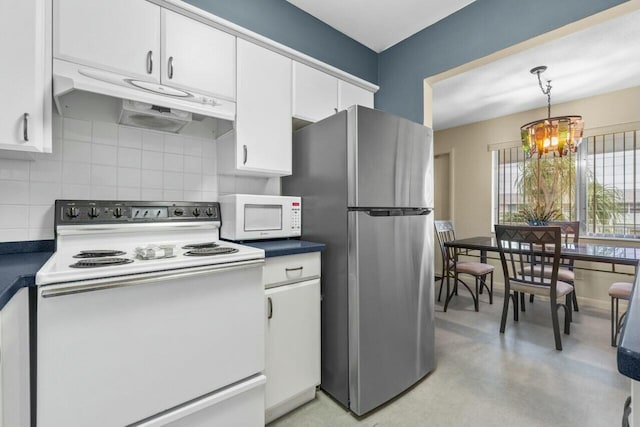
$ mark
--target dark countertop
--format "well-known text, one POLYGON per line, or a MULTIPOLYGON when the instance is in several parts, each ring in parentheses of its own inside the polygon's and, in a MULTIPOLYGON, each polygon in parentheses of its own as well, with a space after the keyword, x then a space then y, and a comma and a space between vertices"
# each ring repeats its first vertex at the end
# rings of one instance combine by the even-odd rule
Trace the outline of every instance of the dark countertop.
POLYGON ((325 248, 325 244, 299 240, 270 240, 266 241, 259 241, 243 242, 244 245, 262 249, 265 251, 265 257, 272 257, 323 251, 325 248))
POLYGON ((640 283, 640 275, 636 274, 631 296, 628 307, 623 329, 620 338, 617 353, 617 362, 619 372, 628 377, 640 382, 640 283))
POLYGON ((52 251, 43 251, 41 252, 29 252, 5 254, 0 254, 0 310, 4 307, 9 300, 15 295, 20 288, 34 286, 35 284, 35 276, 37 272, 53 253, 52 251))

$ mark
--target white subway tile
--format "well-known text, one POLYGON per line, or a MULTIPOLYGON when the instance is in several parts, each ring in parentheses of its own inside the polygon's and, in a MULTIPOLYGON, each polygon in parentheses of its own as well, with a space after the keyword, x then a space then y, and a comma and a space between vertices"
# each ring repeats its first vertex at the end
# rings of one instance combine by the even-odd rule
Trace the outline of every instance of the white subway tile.
POLYGON ((54 203, 49 205, 31 205, 29 208, 29 229, 36 229, 40 228, 45 229, 53 229, 54 223, 54 203))
POLYGON ((63 136, 65 140, 86 141, 91 141, 92 137, 92 123, 88 121, 81 120, 69 118, 64 118, 63 127, 63 136))
POLYGON ((29 171, 31 163, 34 163, 26 160, 0 159, 0 180, 12 180, 27 181, 29 178, 29 171))
POLYGON ((204 141, 202 144, 202 156, 206 158, 215 159, 216 157, 216 145, 214 141, 204 141))
POLYGON ((136 168, 125 168, 119 167, 117 171, 118 179, 117 183, 119 187, 140 187, 141 175, 141 170, 136 168))
POLYGON ((28 227, 29 223, 29 207, 26 205, 0 205, 0 228, 19 228, 28 227))
POLYGON ((28 240, 49 240, 54 239, 54 231, 53 227, 49 228, 45 228, 39 229, 41 228, 32 229, 34 228, 29 228, 28 233, 28 240))
POLYGON ((117 186, 117 168, 113 166, 93 165, 91 169, 91 186, 117 186))
POLYGON ((141 185, 143 188, 154 189, 163 189, 163 171, 147 170, 142 170, 141 175, 141 185))
POLYGON ((142 151, 142 169, 159 170, 163 170, 163 158, 164 154, 160 152, 146 151, 142 151))
POLYGON ((118 143, 120 147, 134 148, 141 149, 142 143, 142 133, 140 129, 123 126, 119 126, 118 131, 118 143))
POLYGON ((183 200, 188 201, 202 201, 202 191, 189 191, 185 190, 183 196, 183 200))
POLYGON ((63 189, 68 184, 80 184, 89 185, 91 181, 91 165, 87 163, 68 163, 64 162, 66 163, 62 163, 62 175, 63 189))
POLYGON ((61 182, 62 171, 61 162, 57 161, 50 161, 40 160, 32 163, 30 169, 30 182, 61 182))
POLYGON ((202 175, 198 174, 192 174, 184 173, 184 188, 185 192, 188 191, 202 191, 203 182, 202 175))
POLYGON ((206 201, 211 202, 218 201, 218 193, 216 192, 211 192, 203 191, 202 194, 202 201, 206 201))
POLYGON ((164 152, 166 153, 183 154, 184 150, 184 137, 179 135, 173 134, 164 134, 164 152))
POLYGON ((26 181, 8 181, 0 180, 0 204, 15 205, 23 205, 29 203, 29 183, 26 181))
POLYGON ((182 173, 170 172, 164 172, 163 177, 163 188, 166 190, 178 190, 183 191, 183 183, 184 181, 182 173))
POLYGON ((202 159, 199 157, 184 156, 184 171, 187 173, 195 173, 200 174, 202 171, 202 159))
POLYGON ((217 176, 202 175, 202 190, 207 191, 218 191, 218 180, 217 176))
POLYGON ((139 168, 141 167, 141 163, 142 151, 137 149, 126 148, 120 147, 118 150, 118 166, 122 167, 139 168))
POLYGON ((56 114, 52 114, 52 137, 55 139, 62 139, 63 137, 63 119, 60 115, 56 114))
POLYGON ((117 165, 118 155, 118 148, 114 146, 99 144, 92 144, 91 163, 93 164, 113 166, 117 165))
POLYGON ((91 198, 91 193, 90 189, 91 189, 90 185, 63 184, 62 197, 66 199, 87 199, 91 198))
POLYGON ((159 201, 163 199, 163 189, 142 188, 141 193, 141 200, 150 201, 159 201))
POLYGON ((82 142, 69 140, 65 140, 63 144, 63 160, 66 162, 80 162, 89 163, 91 160, 91 144, 87 142, 82 142))
POLYGON ((114 123, 99 122, 95 121, 97 122, 93 122, 93 143, 116 146, 118 143, 118 126, 114 123))
POLYGON ((184 170, 183 157, 181 154, 164 153, 164 159, 163 170, 168 171, 177 172, 181 172, 184 170))
POLYGON ((218 185, 218 192, 221 194, 231 194, 236 193, 235 188, 236 190, 236 181, 235 176, 225 175, 220 175, 217 177, 218 185))
POLYGON ((182 190, 164 190, 163 193, 163 200, 166 201, 180 201, 184 200, 184 194, 182 190))
POLYGON ((44 182, 30 182, 30 190, 29 201, 30 205, 46 205, 53 204, 55 200, 61 198, 62 190, 62 186, 60 183, 44 182))
POLYGON ((189 156, 202 157, 202 140, 195 138, 184 138, 184 155, 189 156))
POLYGON ((142 136, 142 150, 164 152, 164 137, 163 133, 150 131, 143 131, 142 136))
POLYGON ((4 229, 0 229, 0 242, 12 242, 28 240, 29 237, 28 232, 28 228, 6 229, 2 228, 4 229))
POLYGON ((201 159, 202 165, 202 173, 206 175, 216 175, 217 173, 217 164, 215 159, 213 159, 204 157, 201 159))
POLYGON ((141 188, 118 187, 117 192, 117 198, 120 200, 133 200, 131 201, 141 200, 141 188))
POLYGON ((91 198, 101 200, 117 200, 117 186, 103 186, 97 185, 99 186, 91 186, 91 198))

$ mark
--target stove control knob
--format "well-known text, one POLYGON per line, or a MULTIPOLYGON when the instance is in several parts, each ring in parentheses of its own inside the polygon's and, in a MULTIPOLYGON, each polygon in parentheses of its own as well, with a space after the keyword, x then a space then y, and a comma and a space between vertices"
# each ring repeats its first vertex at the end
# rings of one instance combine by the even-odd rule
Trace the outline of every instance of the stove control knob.
POLYGON ((201 212, 199 208, 194 208, 192 214, 193 212, 193 216, 198 217, 200 216, 201 212))
POLYGON ((71 207, 67 210, 66 215, 70 218, 74 218, 78 217, 79 213, 79 209, 76 207, 71 207))
POLYGON ((98 217, 100 213, 98 209, 95 207, 91 207, 88 213, 89 217, 94 218, 98 217))
POLYGON ((123 214, 122 209, 121 207, 116 207, 113 212, 114 217, 119 218, 121 218, 123 214))
POLYGON ((184 214, 184 210, 181 208, 176 208, 174 211, 174 215, 177 216, 182 216, 184 214))
POLYGON ((211 217, 214 213, 214 212, 213 208, 209 207, 208 207, 205 212, 207 216, 211 217))

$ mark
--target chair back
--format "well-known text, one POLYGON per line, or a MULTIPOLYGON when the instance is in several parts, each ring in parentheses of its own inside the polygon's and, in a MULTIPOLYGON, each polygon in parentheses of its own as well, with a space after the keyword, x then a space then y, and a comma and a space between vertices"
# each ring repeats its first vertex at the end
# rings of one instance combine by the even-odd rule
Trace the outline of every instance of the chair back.
MULTIPOLYGON (((580 221, 552 221, 554 222, 549 222, 548 226, 559 226, 561 229, 561 243, 566 246, 579 243, 579 237, 580 221)), ((574 263, 573 259, 561 258, 560 266, 572 269, 574 263)))
POLYGON ((450 241, 455 240, 455 233, 454 229, 453 222, 449 220, 435 220, 434 225, 436 233, 442 256, 443 263, 445 263, 447 259, 454 260, 454 255, 452 251, 450 253, 448 257, 447 255, 448 248, 445 247, 445 243, 450 241))
POLYGON ((510 286, 514 282, 519 285, 541 287, 549 287, 550 297, 556 298, 556 286, 561 254, 561 228, 557 226, 519 226, 495 225, 495 232, 505 279, 505 296, 510 292, 510 286), (532 261, 540 258, 551 260, 548 264, 544 262, 538 270, 531 268, 532 261), (550 279, 544 276, 549 274, 549 268, 551 272, 550 279))

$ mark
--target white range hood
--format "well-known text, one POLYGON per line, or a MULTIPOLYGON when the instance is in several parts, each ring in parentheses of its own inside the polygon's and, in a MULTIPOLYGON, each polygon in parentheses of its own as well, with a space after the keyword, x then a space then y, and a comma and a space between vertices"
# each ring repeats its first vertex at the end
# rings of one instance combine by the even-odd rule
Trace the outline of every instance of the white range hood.
MULTIPOLYGON (((185 91, 157 83, 137 79, 127 76, 65 61, 53 59, 53 88, 54 102, 59 113, 63 115, 61 97, 74 91, 81 91, 148 104, 155 107, 163 107, 167 109, 176 110, 174 115, 184 117, 184 112, 231 121, 235 121, 235 103, 230 101, 185 91)), ((141 122, 137 124, 129 123, 143 127, 147 127, 141 122)), ((157 113, 159 109, 149 110, 157 113)))

